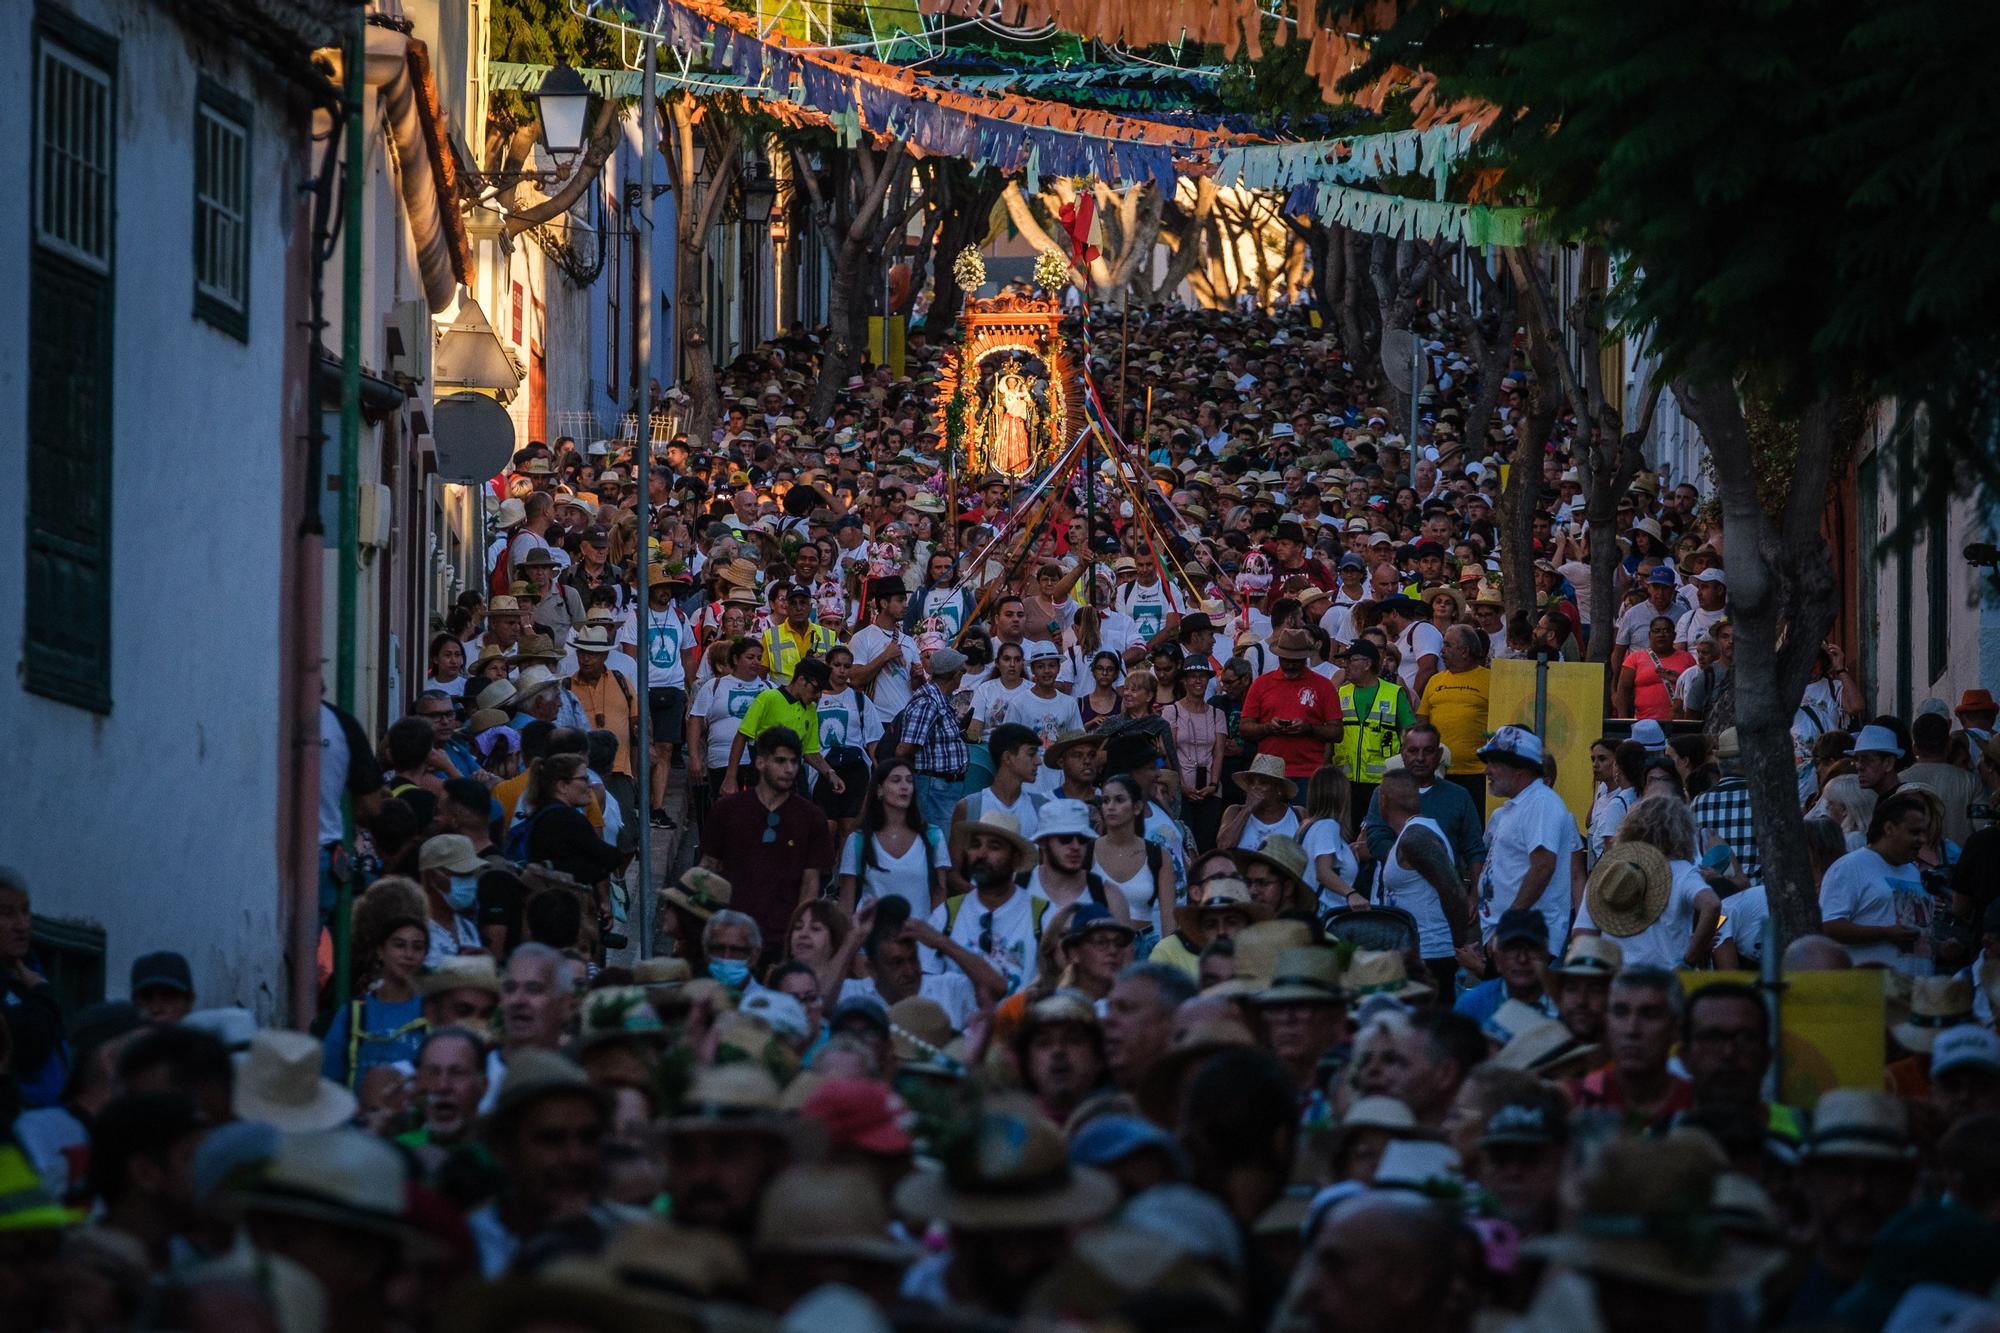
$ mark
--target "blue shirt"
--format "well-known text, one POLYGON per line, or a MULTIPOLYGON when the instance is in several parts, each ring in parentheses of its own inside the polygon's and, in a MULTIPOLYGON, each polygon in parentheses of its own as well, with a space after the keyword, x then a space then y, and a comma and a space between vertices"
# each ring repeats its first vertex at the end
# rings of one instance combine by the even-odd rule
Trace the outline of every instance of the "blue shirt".
POLYGON ((350 1025, 358 1002, 351 1002, 338 1008, 323 1043, 323 1076, 348 1087, 358 1087, 362 1074, 375 1066, 403 1061, 414 1062, 426 1029, 421 1017, 422 997, 417 995, 402 1003, 389 1003, 370 995, 358 1001, 361 1014, 361 1032, 358 1046, 350 1042, 350 1025))

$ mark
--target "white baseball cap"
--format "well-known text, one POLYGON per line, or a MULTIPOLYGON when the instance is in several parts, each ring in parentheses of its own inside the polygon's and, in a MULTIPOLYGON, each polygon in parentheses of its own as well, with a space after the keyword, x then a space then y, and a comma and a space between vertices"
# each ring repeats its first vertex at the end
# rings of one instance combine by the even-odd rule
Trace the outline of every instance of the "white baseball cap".
POLYGON ((1938 1034, 1931 1052, 1930 1073, 1933 1078, 1952 1069, 1979 1065, 2000 1074, 2000 1036, 1985 1026, 1975 1023, 1961 1023, 1938 1034))
POLYGON ((1031 665, 1040 660, 1060 658, 1061 654, 1051 641, 1028 641, 1025 657, 1027 663, 1031 665))

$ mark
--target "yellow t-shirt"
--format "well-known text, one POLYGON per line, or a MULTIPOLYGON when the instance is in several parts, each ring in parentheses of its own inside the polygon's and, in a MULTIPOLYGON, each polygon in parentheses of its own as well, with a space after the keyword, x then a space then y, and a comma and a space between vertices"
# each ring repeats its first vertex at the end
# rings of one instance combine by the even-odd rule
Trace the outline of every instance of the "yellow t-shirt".
POLYGON ((741 733, 751 743, 773 726, 786 726, 799 736, 803 745, 802 757, 820 754, 817 708, 794 700, 781 689, 766 689, 753 700, 740 726, 741 733))
POLYGON ((1482 666, 1463 673, 1440 671, 1434 674, 1426 684, 1419 709, 1439 731, 1443 743, 1450 751, 1453 758, 1448 773, 1467 775, 1483 773, 1486 767, 1475 753, 1487 740, 1490 670, 1482 666))

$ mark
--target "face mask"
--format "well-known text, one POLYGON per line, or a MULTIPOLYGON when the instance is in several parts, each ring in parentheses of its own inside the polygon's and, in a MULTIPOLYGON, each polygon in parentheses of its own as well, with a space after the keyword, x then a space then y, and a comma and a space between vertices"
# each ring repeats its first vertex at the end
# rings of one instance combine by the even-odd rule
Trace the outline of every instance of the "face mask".
POLYGON ((453 875, 446 895, 448 903, 454 911, 463 912, 470 910, 477 902, 478 876, 474 875, 463 876, 453 875))
POLYGON ((708 964, 708 972, 711 977, 734 989, 740 989, 749 978, 749 963, 744 960, 711 960, 708 964))

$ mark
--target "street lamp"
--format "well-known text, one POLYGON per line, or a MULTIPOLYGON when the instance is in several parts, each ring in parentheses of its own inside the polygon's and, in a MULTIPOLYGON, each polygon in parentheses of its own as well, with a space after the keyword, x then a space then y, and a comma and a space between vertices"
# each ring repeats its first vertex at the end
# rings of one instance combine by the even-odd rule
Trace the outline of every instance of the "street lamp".
POLYGON ((556 159, 565 160, 581 152, 585 142, 585 127, 590 91, 578 73, 565 61, 558 61, 547 74, 534 95, 537 104, 543 147, 556 159))
POLYGON ((746 164, 740 178, 742 220, 759 225, 769 223, 778 191, 777 184, 769 164, 759 157, 746 164))

